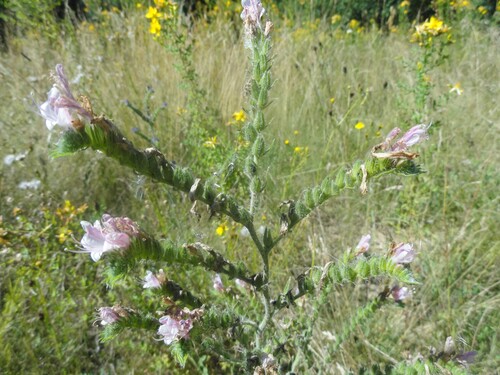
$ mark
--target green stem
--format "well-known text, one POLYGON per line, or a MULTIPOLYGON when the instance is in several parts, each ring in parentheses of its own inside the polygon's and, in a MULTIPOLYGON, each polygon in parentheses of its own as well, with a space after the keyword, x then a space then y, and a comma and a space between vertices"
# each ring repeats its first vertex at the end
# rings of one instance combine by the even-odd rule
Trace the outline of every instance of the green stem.
POLYGON ((252 214, 239 204, 234 198, 219 191, 215 185, 204 182, 200 179, 196 179, 188 169, 182 168, 167 160, 165 156, 159 150, 152 148, 141 150, 137 149, 131 142, 126 139, 112 122, 103 117, 93 118, 92 125, 85 125, 86 134, 82 134, 82 141, 78 148, 89 147, 101 151, 121 164, 129 167, 143 175, 171 186, 187 194, 192 201, 200 201, 208 205, 212 214, 222 213, 230 217, 236 222, 248 227, 253 221, 252 214))

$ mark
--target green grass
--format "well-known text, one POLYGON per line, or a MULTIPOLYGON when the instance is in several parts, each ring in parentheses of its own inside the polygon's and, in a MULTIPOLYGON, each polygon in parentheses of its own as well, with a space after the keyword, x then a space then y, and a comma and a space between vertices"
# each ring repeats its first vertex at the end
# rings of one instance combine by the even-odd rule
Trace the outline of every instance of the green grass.
MULTIPOLYGON (((192 227, 185 235, 191 239, 202 233, 213 239, 217 221, 196 221, 188 213, 190 204, 146 181, 146 199, 136 199, 136 177, 102 156, 87 152, 71 157, 53 160, 48 157, 49 144, 43 120, 34 113, 28 94, 43 102, 50 83, 48 72, 60 61, 71 77, 84 73, 74 90, 91 98, 96 113, 105 113, 135 142, 145 145, 130 129, 141 125, 121 101, 127 99, 140 104, 147 85, 155 87, 154 103, 168 102, 167 112, 159 116, 161 147, 168 157, 180 163, 188 161, 190 155, 176 155, 182 130, 176 108, 185 106, 185 96, 174 67, 175 61, 146 33, 146 25, 137 14, 125 19, 113 14, 106 28, 92 32, 83 28, 72 38, 60 39, 55 46, 38 36, 12 41, 10 53, 0 56, 0 98, 1 156, 31 150, 24 161, 0 168, 1 213, 9 242, 2 245, 0 352, 1 373, 50 373, 62 368, 68 373, 165 372, 171 361, 163 344, 135 332, 105 344, 98 343, 98 327, 92 325, 94 309, 121 300, 134 301, 117 287, 110 295, 103 282, 102 269, 84 255, 61 252, 65 246, 56 241, 58 220, 39 211, 41 205, 51 212, 67 198, 76 205, 87 202, 92 209, 71 224, 79 239, 78 220, 91 220, 103 211, 130 216, 153 233, 163 229, 180 239, 186 226, 192 227), (37 191, 18 190, 18 182, 39 177, 43 186, 37 191), (25 212, 14 217, 12 208, 21 207, 25 212)), ((327 203, 281 244, 270 259, 275 278, 274 290, 282 290, 290 274, 297 274, 312 264, 321 265, 338 257, 346 248, 354 246, 362 235, 371 232, 373 252, 383 252, 390 241, 415 243, 419 256, 412 266, 421 283, 404 309, 389 305, 362 329, 356 331, 328 366, 332 372, 400 361, 419 352, 426 355, 429 345, 441 349, 447 336, 463 339, 465 349, 479 351, 471 373, 494 373, 498 368, 499 287, 498 186, 500 182, 498 144, 500 31, 464 21, 454 26, 456 43, 449 47, 449 60, 430 73, 436 96, 449 91, 448 85, 461 82, 464 94, 450 97, 445 106, 428 111, 428 120, 434 122, 431 139, 419 149, 427 174, 408 179, 393 177, 374 182, 364 198, 356 190, 327 203)), ((323 24, 317 29, 298 39, 290 29, 278 29, 274 35, 273 102, 266 113, 270 123, 267 140, 276 139, 269 156, 270 163, 266 220, 278 225, 278 201, 298 197, 300 189, 319 181, 327 171, 366 155, 371 148, 394 126, 408 128, 414 108, 413 98, 401 85, 412 84, 415 76, 404 64, 415 60, 415 50, 404 33, 385 35, 374 32, 336 39, 323 24), (293 155, 294 146, 309 147, 308 157, 293 155), (367 125, 361 130, 353 129, 358 120, 367 125)), ((195 60, 203 89, 220 117, 220 131, 235 140, 237 132, 224 124, 242 107, 246 57, 235 26, 217 18, 212 24, 195 24, 195 60)), ((327 353, 328 333, 334 334, 356 310, 378 291, 368 286, 346 287, 336 292, 322 309, 311 347, 317 364, 321 365, 327 353)), ((258 258, 248 254, 245 240, 216 240, 229 256, 257 264, 258 258)), ((301 308, 309 311, 307 298, 301 308)))

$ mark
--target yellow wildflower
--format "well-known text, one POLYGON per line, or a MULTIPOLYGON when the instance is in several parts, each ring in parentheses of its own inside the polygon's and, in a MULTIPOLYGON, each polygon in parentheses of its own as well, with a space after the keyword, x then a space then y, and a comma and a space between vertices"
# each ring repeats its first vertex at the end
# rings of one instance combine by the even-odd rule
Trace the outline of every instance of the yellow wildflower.
POLYGON ((220 236, 223 236, 225 232, 229 229, 226 223, 221 223, 216 229, 216 234, 220 236))
POLYGON ((141 9, 143 5, 141 4, 143 3, 136 3, 136 7, 137 9, 141 9))
POLYGON ((294 148, 294 153, 296 154, 300 154, 302 155, 307 154, 308 150, 308 147, 300 147, 298 146, 294 148))
POLYGON ((405 8, 410 6, 410 2, 407 0, 405 0, 401 2, 399 6, 401 7, 399 8, 405 8))
POLYGON ((290 143, 290 142, 287 138, 284 142, 284 144, 288 146, 290 143))
POLYGON ((332 24, 335 24, 341 21, 341 16, 342 15, 336 14, 332 16, 331 21, 332 24))
POLYGON ((245 122, 246 120, 246 115, 244 111, 242 109, 241 111, 233 113, 232 118, 237 122, 245 122))
POLYGON ((208 140, 203 143, 203 146, 209 148, 215 148, 217 144, 217 138, 215 135, 214 137, 210 137, 208 140))
POLYGON ((486 15, 488 12, 488 10, 483 6, 479 6, 477 9, 480 14, 482 15, 486 15))
POLYGON ((442 34, 447 33, 450 29, 444 22, 433 16, 429 19, 431 20, 426 21, 422 24, 416 26, 416 33, 421 36, 425 36, 429 35, 436 36, 442 34))
POLYGON ((333 97, 332 96, 329 100, 331 104, 334 104, 336 99, 333 97))
POLYGON ((161 25, 156 17, 151 19, 150 28, 150 33, 156 36, 159 36, 161 31, 161 25))
POLYGON ((357 122, 354 127, 356 128, 354 129, 360 130, 364 128, 365 126, 366 125, 362 122, 357 122))
POLYGON ((159 8, 163 7, 164 5, 165 7, 165 0, 154 0, 155 5, 159 8))
POLYGON ((350 29, 354 30, 358 29, 359 25, 359 21, 355 19, 353 19, 349 21, 348 26, 350 29))
POLYGON ((294 130, 293 134, 294 132, 294 135, 298 135, 299 133, 299 131, 298 130, 294 130))
POLYGON ((56 236, 61 244, 65 242, 72 233, 71 229, 65 228, 64 227, 59 229, 59 234, 56 236))
POLYGON ((155 19, 156 19, 162 16, 158 9, 151 6, 148 8, 148 12, 147 12, 145 17, 152 20, 155 19))
POLYGON ((94 32, 95 30, 95 26, 92 22, 90 25, 89 23, 88 29, 90 32, 94 32))

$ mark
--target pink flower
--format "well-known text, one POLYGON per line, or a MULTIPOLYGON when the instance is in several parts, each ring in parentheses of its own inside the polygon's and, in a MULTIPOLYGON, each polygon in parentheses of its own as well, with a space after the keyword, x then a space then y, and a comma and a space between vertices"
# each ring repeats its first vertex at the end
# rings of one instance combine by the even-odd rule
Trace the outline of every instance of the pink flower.
POLYGON ((411 291, 406 287, 400 287, 396 286, 392 288, 391 293, 395 301, 398 302, 402 301, 410 296, 411 296, 411 291))
POLYGON ((224 292, 225 290, 224 286, 221 279, 220 274, 215 274, 213 278, 212 277, 213 284, 213 288, 218 292, 224 292))
POLYGON ((389 144, 398 136, 401 131, 401 129, 397 127, 393 129, 392 129, 390 133, 387 136, 385 140, 386 143, 389 144))
POLYGON ((356 247, 356 256, 357 256, 364 253, 368 251, 370 246, 371 235, 369 234, 362 236, 357 246, 356 247))
POLYGON ((98 309, 99 315, 99 319, 101 323, 101 325, 105 325, 112 324, 119 320, 121 318, 127 316, 127 313, 122 307, 116 306, 112 307, 102 307, 98 309))
POLYGON ((173 318, 169 316, 164 316, 159 319, 160 325, 158 332, 165 344, 170 345, 173 341, 189 337, 189 332, 192 328, 192 319, 178 320, 173 318))
POLYGON ((415 252, 413 248, 412 244, 405 244, 403 243, 396 246, 396 247, 391 250, 392 254, 391 258, 394 263, 401 264, 410 263, 414 260, 415 256, 415 252))
POLYGON ((251 25, 254 29, 257 25, 260 29, 261 27, 260 21, 265 12, 265 11, 260 0, 242 0, 242 4, 243 10, 241 14, 241 17, 245 24, 251 25))
POLYGON ((89 121, 94 117, 92 115, 88 110, 84 109, 80 103, 76 100, 71 92, 68 81, 64 73, 63 66, 59 63, 56 67, 55 83, 48 93, 48 100, 39 106, 40 115, 46 120, 46 125, 49 130, 51 130, 57 125, 66 130, 72 129, 75 121, 82 119, 89 121))
POLYGON ((160 269, 158 274, 154 275, 151 271, 147 271, 147 273, 144 279, 143 289, 144 288, 160 288, 164 282, 165 282, 166 278, 164 271, 160 269))
POLYGON ((406 151, 410 147, 420 142, 429 138, 427 131, 428 127, 429 126, 422 124, 413 127, 408 131, 391 147, 391 151, 406 151))
POLYGON ((374 147, 372 154, 374 157, 381 158, 404 159, 413 159, 419 155, 415 153, 408 152, 408 148, 420 142, 429 138, 427 131, 430 125, 421 124, 413 127, 409 130, 398 140, 392 144, 392 142, 401 131, 399 128, 395 128, 389 133, 384 142, 374 147))
POLYGON ((82 252, 86 252, 90 253, 91 257, 94 261, 98 261, 104 252, 120 249, 127 249, 131 241, 131 237, 139 236, 139 230, 137 226, 133 221, 126 217, 120 218, 114 218, 109 215, 104 214, 101 221, 95 221, 94 226, 90 222, 82 221, 81 224, 86 233, 81 241, 82 252))

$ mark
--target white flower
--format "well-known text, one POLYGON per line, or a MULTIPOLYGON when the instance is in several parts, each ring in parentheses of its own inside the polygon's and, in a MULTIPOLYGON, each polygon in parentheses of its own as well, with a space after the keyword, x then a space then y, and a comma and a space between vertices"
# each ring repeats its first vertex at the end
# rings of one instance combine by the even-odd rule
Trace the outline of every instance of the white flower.
POLYGON ((30 181, 23 181, 18 184, 18 188, 24 190, 31 189, 35 189, 35 190, 39 188, 41 184, 41 181, 37 179, 34 179, 30 181))

